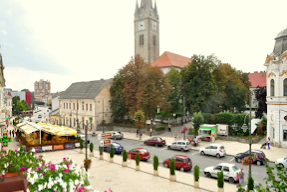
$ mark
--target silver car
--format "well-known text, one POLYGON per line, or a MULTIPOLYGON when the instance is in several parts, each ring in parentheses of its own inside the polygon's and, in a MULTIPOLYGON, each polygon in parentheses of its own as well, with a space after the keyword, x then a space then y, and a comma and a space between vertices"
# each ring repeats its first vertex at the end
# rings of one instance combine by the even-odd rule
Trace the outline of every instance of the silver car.
POLYGON ((202 147, 199 151, 200 154, 203 155, 207 155, 216 156, 217 158, 224 157, 226 155, 226 151, 223 145, 217 144, 212 144, 206 147, 202 147))
POLYGON ((115 140, 119 139, 123 139, 123 134, 120 132, 113 131, 111 134, 112 134, 111 139, 117 139, 115 140))
POLYGON ((191 143, 189 141, 183 140, 178 140, 172 143, 167 145, 168 149, 172 149, 184 151, 189 151, 191 148, 191 143))

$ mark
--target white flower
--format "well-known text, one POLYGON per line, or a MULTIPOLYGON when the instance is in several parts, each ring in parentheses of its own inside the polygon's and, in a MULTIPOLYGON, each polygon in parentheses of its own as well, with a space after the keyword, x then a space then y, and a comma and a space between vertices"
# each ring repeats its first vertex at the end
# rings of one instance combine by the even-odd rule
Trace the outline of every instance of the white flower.
POLYGON ((35 148, 34 148, 30 151, 35 152, 35 148))
POLYGON ((43 188, 43 185, 41 184, 40 185, 39 183, 38 188, 40 192, 43 188))

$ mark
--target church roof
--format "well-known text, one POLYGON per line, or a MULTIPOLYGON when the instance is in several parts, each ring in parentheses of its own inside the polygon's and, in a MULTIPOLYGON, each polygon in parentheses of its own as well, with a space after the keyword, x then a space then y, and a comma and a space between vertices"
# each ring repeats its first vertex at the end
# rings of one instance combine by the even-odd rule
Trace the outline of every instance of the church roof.
POLYGON ((106 79, 108 80, 100 79, 102 80, 98 80, 86 82, 78 82, 74 83, 63 93, 61 95, 59 99, 95 99, 96 97, 104 87, 110 83, 112 83, 112 79, 106 79))
POLYGON ((251 87, 255 87, 259 86, 262 87, 266 86, 266 73, 265 71, 261 71, 259 72, 255 71, 254 73, 249 73, 249 82, 251 83, 251 87))
POLYGON ((186 66, 187 65, 192 61, 191 58, 190 58, 173 53, 166 51, 155 61, 151 64, 151 66, 156 67, 177 67, 182 68, 186 66))

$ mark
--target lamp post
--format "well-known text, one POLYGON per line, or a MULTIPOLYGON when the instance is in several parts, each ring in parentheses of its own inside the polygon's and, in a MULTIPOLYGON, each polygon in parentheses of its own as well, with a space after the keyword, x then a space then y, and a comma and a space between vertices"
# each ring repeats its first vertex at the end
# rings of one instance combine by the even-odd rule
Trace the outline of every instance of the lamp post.
MULTIPOLYGON (((251 134, 251 117, 252 119, 251 112, 251 94, 250 92, 249 99, 249 114, 247 114, 244 118, 244 123, 242 127, 244 134, 248 128, 248 127, 245 122, 247 116, 249 115, 249 157, 251 154, 251 147, 252 143, 251 134)), ((251 176, 251 164, 249 161, 249 176, 251 176)))

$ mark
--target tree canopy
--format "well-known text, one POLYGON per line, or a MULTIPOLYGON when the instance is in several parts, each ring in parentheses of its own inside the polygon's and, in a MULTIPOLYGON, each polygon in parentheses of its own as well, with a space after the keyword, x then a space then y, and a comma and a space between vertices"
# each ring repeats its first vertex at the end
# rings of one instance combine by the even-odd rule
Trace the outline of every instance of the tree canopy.
POLYGON ((267 113, 266 95, 266 87, 262 87, 258 86, 257 87, 254 91, 255 95, 256 100, 257 98, 258 103, 258 107, 256 113, 255 113, 257 118, 261 118, 263 117, 263 113, 267 113))

